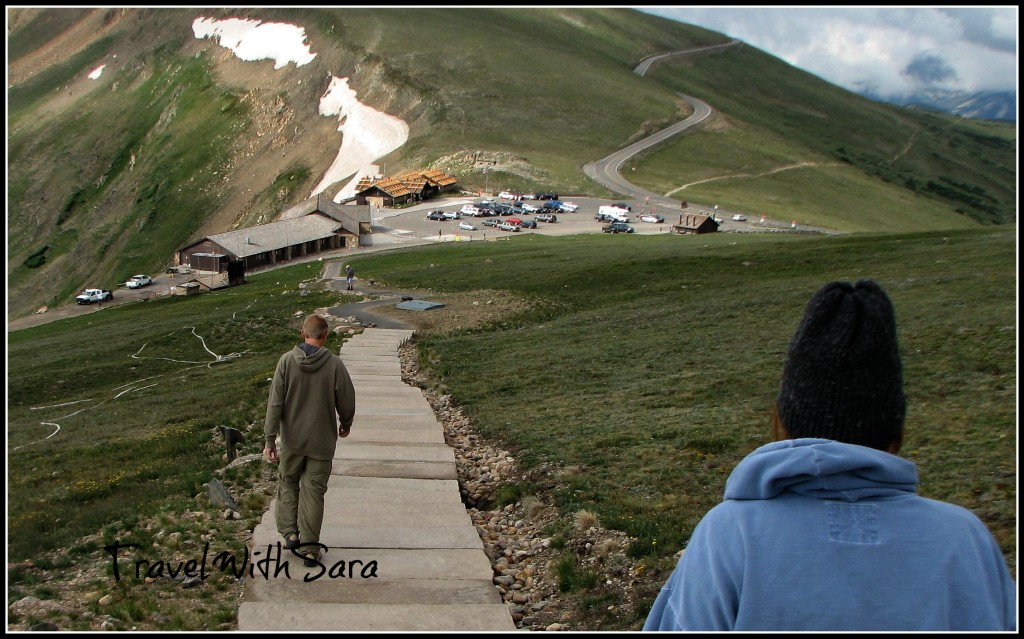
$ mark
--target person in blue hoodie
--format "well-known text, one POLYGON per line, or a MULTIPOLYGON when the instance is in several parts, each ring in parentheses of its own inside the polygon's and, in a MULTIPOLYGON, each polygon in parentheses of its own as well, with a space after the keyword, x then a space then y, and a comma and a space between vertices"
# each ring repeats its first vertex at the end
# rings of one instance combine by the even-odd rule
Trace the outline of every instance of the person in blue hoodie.
POLYGON ((727 480, 723 502, 709 511, 695 529, 677 566, 660 592, 646 620, 643 630, 712 631, 1009 631, 1016 630, 1016 587, 999 547, 983 522, 965 508, 916 495, 916 465, 899 456, 906 406, 893 305, 884 291, 872 280, 828 283, 812 297, 789 347, 772 421, 776 441, 756 449, 738 464, 727 480))

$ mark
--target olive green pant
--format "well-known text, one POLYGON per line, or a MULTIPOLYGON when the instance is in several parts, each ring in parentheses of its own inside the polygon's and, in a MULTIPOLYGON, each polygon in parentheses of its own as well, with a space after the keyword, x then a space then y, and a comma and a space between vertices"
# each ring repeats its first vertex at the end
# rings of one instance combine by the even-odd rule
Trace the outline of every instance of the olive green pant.
MULTIPOLYGON (((324 512, 324 499, 332 467, 332 460, 319 460, 296 454, 292 454, 282 448, 279 451, 278 476, 275 510, 277 530, 283 538, 297 532, 302 544, 319 542, 324 512)), ((304 545, 298 549, 301 555, 311 551, 318 551, 318 547, 304 545)))

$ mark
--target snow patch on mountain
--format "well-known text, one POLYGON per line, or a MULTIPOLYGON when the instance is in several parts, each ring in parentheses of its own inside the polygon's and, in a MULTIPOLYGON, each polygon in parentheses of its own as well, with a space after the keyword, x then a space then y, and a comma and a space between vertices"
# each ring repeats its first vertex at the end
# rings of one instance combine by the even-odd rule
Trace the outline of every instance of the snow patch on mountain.
MULTIPOLYGON (((361 177, 376 174, 377 168, 373 162, 399 148, 407 142, 409 135, 409 125, 399 118, 378 111, 356 100, 356 91, 348 86, 348 79, 333 76, 319 104, 319 114, 326 117, 339 117, 338 131, 342 133, 342 142, 337 156, 311 195, 316 195, 335 183, 352 178, 333 198, 336 203, 355 195, 355 187, 361 177)), ((233 18, 222 20, 198 17, 193 23, 193 31, 198 39, 216 38, 221 46, 231 49, 240 60, 251 61, 270 59, 275 60, 275 69, 280 69, 290 63, 302 66, 312 61, 317 54, 310 51, 304 28, 284 23, 263 23, 259 21, 233 18)))

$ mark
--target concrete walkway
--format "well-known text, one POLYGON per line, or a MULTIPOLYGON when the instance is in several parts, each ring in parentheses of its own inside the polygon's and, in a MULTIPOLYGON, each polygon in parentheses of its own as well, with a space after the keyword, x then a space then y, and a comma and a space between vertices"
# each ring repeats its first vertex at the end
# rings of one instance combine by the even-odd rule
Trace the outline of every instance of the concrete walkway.
POLYGON ((327 546, 317 567, 307 568, 286 550, 274 524, 273 504, 253 533, 253 559, 281 557, 281 561, 272 561, 266 577, 258 570, 247 581, 238 616, 239 631, 459 631, 500 632, 516 630, 512 617, 492 581, 493 572, 480 539, 460 499, 453 449, 444 442, 443 429, 421 391, 402 382, 398 350, 414 331, 371 328, 345 342, 340 352, 356 387, 356 414, 350 436, 339 441, 326 499, 321 542, 327 546))

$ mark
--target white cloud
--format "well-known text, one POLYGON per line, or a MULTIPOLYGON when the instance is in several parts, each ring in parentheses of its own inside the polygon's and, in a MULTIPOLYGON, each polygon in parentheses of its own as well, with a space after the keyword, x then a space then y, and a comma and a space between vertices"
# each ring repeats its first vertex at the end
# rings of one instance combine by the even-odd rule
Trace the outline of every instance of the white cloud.
POLYGON ((650 13, 711 29, 742 40, 787 62, 847 89, 854 90, 869 86, 886 95, 898 94, 922 88, 921 61, 927 59, 937 68, 947 69, 948 73, 931 75, 934 87, 967 91, 992 90, 1015 91, 1017 82, 1016 34, 1017 28, 1017 7, 977 8, 875 7, 719 7, 699 8, 663 7, 640 9, 650 13))

